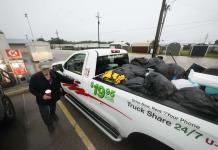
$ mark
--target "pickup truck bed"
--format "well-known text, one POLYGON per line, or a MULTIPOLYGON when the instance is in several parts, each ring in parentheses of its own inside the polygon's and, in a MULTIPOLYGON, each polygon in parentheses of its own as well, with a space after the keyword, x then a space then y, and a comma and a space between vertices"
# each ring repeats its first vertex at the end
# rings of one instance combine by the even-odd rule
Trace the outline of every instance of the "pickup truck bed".
POLYGON ((107 84, 114 87, 125 91, 136 95, 142 97, 147 99, 145 100, 148 100, 153 101, 166 106, 183 112, 196 117, 203 119, 218 125, 218 120, 216 120, 212 117, 208 116, 205 116, 205 114, 199 113, 199 112, 188 109, 182 106, 176 102, 172 101, 174 100, 166 99, 161 99, 157 97, 153 96, 146 95, 142 93, 135 91, 121 84, 119 85, 114 84, 110 82, 108 82, 104 80, 99 76, 98 76, 94 78, 94 79, 105 84, 107 84))

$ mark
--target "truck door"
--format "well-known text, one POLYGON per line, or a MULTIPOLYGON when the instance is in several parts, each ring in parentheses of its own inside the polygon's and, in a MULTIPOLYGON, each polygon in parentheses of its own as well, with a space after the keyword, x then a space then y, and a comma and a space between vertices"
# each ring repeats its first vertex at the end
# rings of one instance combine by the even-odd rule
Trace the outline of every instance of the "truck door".
POLYGON ((86 52, 80 52, 75 54, 65 62, 63 68, 64 68, 64 72, 63 72, 65 76, 74 80, 74 84, 63 84, 62 86, 66 92, 78 100, 85 105, 89 107, 89 104, 86 97, 83 92, 83 90, 85 86, 83 81, 84 67, 86 65, 88 53, 86 52))

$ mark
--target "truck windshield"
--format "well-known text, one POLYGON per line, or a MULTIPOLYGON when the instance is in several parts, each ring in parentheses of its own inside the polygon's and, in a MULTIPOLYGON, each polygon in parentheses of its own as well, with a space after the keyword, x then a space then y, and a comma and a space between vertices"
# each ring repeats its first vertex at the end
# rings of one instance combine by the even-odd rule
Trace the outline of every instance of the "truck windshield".
POLYGON ((96 71, 96 75, 98 75, 105 72, 105 71, 113 69, 120 67, 125 64, 128 64, 129 62, 128 54, 118 54, 114 55, 100 56, 97 59, 96 71))

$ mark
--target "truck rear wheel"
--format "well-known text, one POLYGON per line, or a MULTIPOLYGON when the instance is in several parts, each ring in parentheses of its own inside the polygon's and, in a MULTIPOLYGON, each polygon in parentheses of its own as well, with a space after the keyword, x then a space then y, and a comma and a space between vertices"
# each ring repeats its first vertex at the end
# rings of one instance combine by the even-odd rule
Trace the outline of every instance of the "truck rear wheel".
POLYGON ((138 133, 134 133, 132 134, 128 137, 128 142, 129 140, 132 144, 135 150, 136 149, 147 149, 151 150, 149 149, 160 150, 174 150, 165 144, 151 137, 144 134, 138 133))

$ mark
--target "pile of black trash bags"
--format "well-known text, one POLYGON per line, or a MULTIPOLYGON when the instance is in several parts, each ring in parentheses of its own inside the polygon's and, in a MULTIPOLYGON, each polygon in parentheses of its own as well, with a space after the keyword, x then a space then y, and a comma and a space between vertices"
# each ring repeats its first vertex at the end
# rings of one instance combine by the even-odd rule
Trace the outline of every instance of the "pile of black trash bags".
POLYGON ((198 65, 194 64, 186 71, 180 66, 176 64, 169 64, 165 63, 162 59, 156 57, 148 59, 144 58, 136 58, 132 60, 130 64, 126 64, 119 68, 114 71, 117 73, 122 74, 126 76, 128 80, 124 81, 119 85, 115 85, 115 86, 124 90, 132 92, 137 95, 142 96, 148 96, 155 97, 159 101, 169 100, 174 102, 185 108, 190 111, 193 111, 202 116, 207 117, 213 118, 213 119, 218 121, 218 94, 211 95, 207 94, 201 89, 194 87, 190 87, 186 88, 178 89, 172 84, 171 80, 178 79, 182 79, 186 78, 191 68, 198 72, 202 72, 215 75, 218 73, 218 69, 212 69, 212 71, 204 68, 203 67, 200 70, 198 65))

